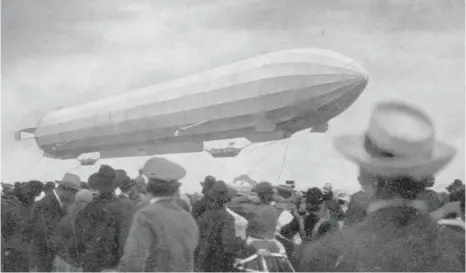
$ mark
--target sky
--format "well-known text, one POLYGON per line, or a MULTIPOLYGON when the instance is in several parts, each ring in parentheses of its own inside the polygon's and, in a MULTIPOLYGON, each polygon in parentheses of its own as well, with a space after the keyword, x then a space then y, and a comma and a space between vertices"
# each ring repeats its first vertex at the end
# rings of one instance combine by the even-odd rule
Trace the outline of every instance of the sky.
POLYGON ((425 109, 433 118, 439 138, 457 148, 457 156, 437 177, 437 187, 448 184, 455 178, 465 179, 464 0, 383 1, 353 0, 233 0, 229 1, 201 0, 79 0, 2 0, 1 73, 2 77, 1 108, 1 179, 5 182, 39 179, 44 181, 60 179, 69 170, 85 180, 103 164, 124 169, 133 177, 148 158, 144 157, 124 158, 100 161, 94 166, 80 166, 76 160, 63 161, 44 158, 33 140, 19 142, 14 140, 14 131, 35 126, 43 116, 59 107, 67 107, 107 97, 178 78, 265 53, 287 49, 310 47, 331 49, 358 61, 370 74, 369 85, 359 99, 345 112, 331 121, 327 134, 298 133, 291 138, 286 152, 287 140, 263 147, 259 144, 250 146, 236 158, 214 159, 205 153, 166 156, 184 166, 189 174, 183 179, 182 192, 200 191, 199 183, 208 173, 228 182, 238 175, 249 174, 254 180, 266 180, 278 185, 289 179, 296 180, 297 187, 302 189, 332 182, 335 188, 347 191, 358 191, 357 167, 335 152, 332 141, 338 135, 365 132, 372 109, 378 102, 393 99, 406 101, 425 109))

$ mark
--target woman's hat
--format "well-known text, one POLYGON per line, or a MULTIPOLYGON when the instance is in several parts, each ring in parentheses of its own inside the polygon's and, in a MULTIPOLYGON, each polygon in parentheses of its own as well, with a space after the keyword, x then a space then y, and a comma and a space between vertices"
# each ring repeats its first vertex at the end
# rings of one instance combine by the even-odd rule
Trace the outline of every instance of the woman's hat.
POLYGON ((69 173, 65 173, 64 177, 61 180, 57 180, 56 183, 62 186, 78 191, 81 189, 80 182, 81 184, 81 179, 75 174, 69 173))
POLYGON ((364 136, 348 135, 340 137, 333 142, 337 150, 350 160, 356 163, 362 168, 375 174, 391 177, 398 177, 403 176, 416 178, 433 176, 450 162, 456 153, 456 149, 449 145, 435 140, 435 131, 432 120, 426 113, 410 105, 400 102, 385 102, 377 105, 372 114, 367 132, 364 136))

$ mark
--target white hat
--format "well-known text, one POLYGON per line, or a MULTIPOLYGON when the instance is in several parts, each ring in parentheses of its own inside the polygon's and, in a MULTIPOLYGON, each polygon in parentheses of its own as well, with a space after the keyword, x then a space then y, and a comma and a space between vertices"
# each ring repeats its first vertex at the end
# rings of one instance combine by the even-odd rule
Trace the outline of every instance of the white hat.
POLYGON ((337 138, 334 143, 337 150, 350 160, 356 163, 362 168, 372 173, 392 177, 398 177, 403 176, 417 178, 423 178, 432 176, 448 164, 456 153, 455 149, 447 144, 435 140, 435 131, 432 120, 425 112, 410 105, 400 102, 386 102, 378 104, 372 114, 367 132, 364 136, 347 135, 337 138))

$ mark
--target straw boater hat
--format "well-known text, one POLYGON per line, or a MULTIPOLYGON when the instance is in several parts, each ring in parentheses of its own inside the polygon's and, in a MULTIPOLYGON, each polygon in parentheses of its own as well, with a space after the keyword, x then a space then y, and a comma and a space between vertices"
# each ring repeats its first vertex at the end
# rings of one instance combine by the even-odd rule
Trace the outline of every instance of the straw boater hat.
POLYGON ((450 162, 456 153, 454 148, 443 142, 435 141, 435 131, 432 120, 425 112, 407 104, 399 102, 385 102, 377 105, 372 114, 367 132, 364 136, 349 135, 343 136, 335 140, 335 148, 347 158, 371 173, 391 177, 403 177, 423 178, 431 176, 438 172, 450 162))
POLYGON ((74 174, 70 173, 65 173, 64 177, 60 180, 54 181, 58 184, 65 187, 79 191, 81 188, 81 184, 80 186, 81 181, 80 177, 74 174))

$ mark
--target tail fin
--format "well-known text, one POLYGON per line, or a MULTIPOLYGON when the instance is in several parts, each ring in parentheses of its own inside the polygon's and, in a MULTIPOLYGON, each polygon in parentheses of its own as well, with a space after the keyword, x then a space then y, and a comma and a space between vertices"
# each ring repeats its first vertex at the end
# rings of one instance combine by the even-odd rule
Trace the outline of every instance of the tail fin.
POLYGON ((30 139, 34 137, 34 135, 36 128, 28 128, 15 132, 15 140, 19 141, 22 140, 26 140, 30 139))

